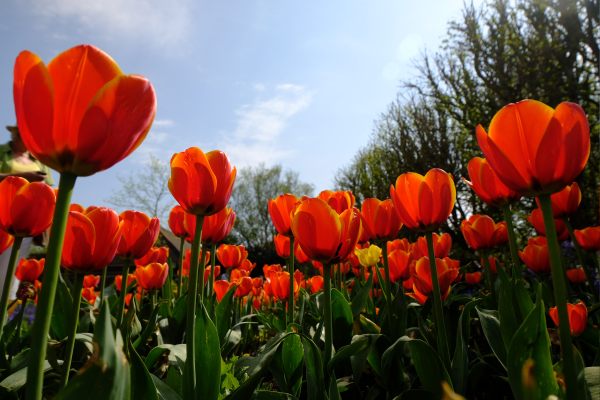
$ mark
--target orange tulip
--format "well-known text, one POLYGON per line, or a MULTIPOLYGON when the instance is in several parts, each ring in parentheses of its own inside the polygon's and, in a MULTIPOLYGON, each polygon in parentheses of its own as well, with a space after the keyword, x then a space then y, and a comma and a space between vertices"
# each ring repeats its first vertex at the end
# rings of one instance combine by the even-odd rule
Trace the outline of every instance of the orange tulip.
POLYGON ((151 218, 139 211, 128 210, 121 213, 119 217, 123 224, 122 233, 122 237, 118 247, 117 254, 121 256, 135 259, 144 256, 156 241, 160 230, 160 224, 158 218, 155 217, 151 218))
MULTIPOLYGON (((578 184, 575 182, 570 185, 565 186, 561 191, 555 193, 550 196, 554 218, 558 218, 563 217, 575 213, 581 201, 582 197, 581 191, 578 184)), ((535 198, 539 208, 541 206, 538 198, 535 198)))
POLYGON ((61 53, 46 66, 38 56, 28 51, 21 52, 15 61, 13 93, 18 126, 25 146, 38 160, 55 170, 81 176, 87 176, 106 169, 123 159, 139 146, 149 131, 156 112, 156 97, 153 87, 147 79, 137 75, 124 75, 112 58, 101 50, 89 45, 80 45, 61 53))
POLYGON ((97 293, 95 291, 94 287, 84 287, 82 290, 81 294, 84 299, 91 305, 94 305, 97 297, 97 293))
POLYGON ((213 287, 218 302, 220 302, 225 295, 228 291, 231 285, 229 281, 223 280, 218 280, 214 282, 213 287))
MULTIPOLYGON (((539 208, 535 208, 532 212, 526 219, 532 224, 536 231, 539 235, 546 236, 546 230, 543 218, 542 210, 539 208)), ((563 241, 567 239, 569 235, 568 229, 565 223, 562 219, 554 218, 557 236, 559 241, 563 241)))
POLYGON ((238 268, 244 270, 250 273, 256 267, 256 263, 253 263, 248 259, 247 258, 243 260, 238 268))
MULTIPOLYGON (((211 267, 210 265, 207 265, 204 270, 204 281, 206 286, 207 284, 208 281, 209 283, 211 267)), ((216 265, 214 271, 213 280, 220 275, 220 266, 218 265, 216 265)))
POLYGON ((167 263, 152 262, 146 266, 138 266, 135 272, 136 278, 139 286, 145 290, 161 289, 164 284, 168 275, 169 268, 167 263))
POLYGON ((568 102, 562 102, 554 109, 541 102, 533 100, 524 100, 517 103, 507 105, 497 112, 491 122, 487 133, 481 125, 477 125, 476 132, 477 140, 482 151, 499 178, 510 188, 524 195, 535 194, 547 194, 556 192, 572 182, 580 174, 588 160, 590 152, 590 141, 589 126, 584 111, 579 105, 568 102))
MULTIPOLYGON (((587 314, 588 314, 586 305, 581 300, 577 304, 573 304, 567 303, 567 310, 569 321, 570 331, 572 336, 578 336, 584 332, 586 328, 587 324, 587 314)), ((557 307, 551 307, 549 310, 549 314, 554 323, 558 327, 559 323, 558 312, 557 307)))
POLYGON ((596 251, 600 250, 600 226, 592 226, 594 227, 589 227, 579 230, 574 230, 574 234, 577 241, 580 246, 584 249, 590 251, 596 251))
MULTIPOLYGON (((290 294, 290 274, 287 272, 274 272, 267 278, 270 284, 273 297, 281 301, 287 300, 290 294)), ((294 279, 294 295, 296 294, 299 288, 297 284, 294 279)))
MULTIPOLYGON (((122 288, 122 275, 117 275, 114 280, 114 284, 115 288, 118 292, 120 292, 122 288)), ((137 278, 135 274, 128 274, 126 284, 127 288, 130 288, 133 283, 136 282, 137 278)))
POLYGON ((337 191, 325 190, 319 193, 318 198, 324 201, 339 214, 346 210, 353 208, 355 203, 355 197, 351 191, 337 191))
POLYGON ((184 225, 185 212, 181 206, 175 205, 171 210, 168 219, 168 224, 170 229, 174 235, 180 238, 188 236, 187 235, 184 225))
POLYGON ((276 272, 280 272, 284 270, 280 264, 276 264, 268 265, 265 264, 263 267, 263 275, 268 278, 270 274, 276 272))
POLYGON ((85 272, 103 269, 114 259, 119 244, 121 240, 121 233, 122 225, 116 212, 108 208, 100 207, 87 209, 84 213, 70 211, 67 223, 61 260, 61 264, 64 268, 80 272, 85 272))
POLYGON ((477 272, 467 273, 465 273, 465 282, 470 285, 475 285, 480 283, 482 278, 482 272, 478 271, 477 272))
POLYGON ((216 255, 220 263, 223 267, 227 269, 232 268, 238 268, 247 257, 248 253, 244 245, 235 245, 223 244, 218 247, 216 251, 216 255))
MULTIPOLYGON (((184 254, 184 258, 182 264, 182 268, 180 272, 182 276, 189 276, 190 263, 191 257, 191 250, 187 249, 184 254)), ((203 264, 201 259, 199 265, 200 268, 205 265, 209 265, 210 263, 210 258, 211 256, 209 251, 205 251, 205 257, 204 262, 203 264)))
POLYGON ((263 278, 261 277, 255 277, 257 278, 252 278, 252 290, 253 296, 260 296, 260 295, 262 291, 263 282, 263 278))
POLYGON ((21 259, 16 268, 15 275, 18 280, 28 282, 34 283, 40 276, 43 271, 45 262, 44 258, 38 260, 36 259, 27 259, 23 258, 25 259, 21 259))
POLYGON ((1 229, 0 230, 0 254, 1 254, 9 248, 11 247, 14 241, 14 236, 13 236, 1 229))
POLYGON ((529 238, 528 243, 524 249, 525 250, 519 252, 519 256, 528 268, 537 273, 550 272, 550 262, 547 241, 545 237, 541 236, 529 238))
MULTIPOLYGON (((236 217, 236 214, 230 207, 226 207, 218 212, 205 218, 203 223, 201 241, 207 244, 217 244, 223 241, 230 233, 234 225, 236 217)), ((195 217, 193 223, 194 228, 191 234, 191 238, 195 229, 195 217)), ((190 224, 189 218, 186 218, 186 226, 190 224)))
POLYGON ((470 216, 467 220, 463 220, 460 227, 462 233, 469 247, 474 250, 487 249, 502 245, 508 241, 508 236, 506 223, 504 222, 495 223, 492 218, 486 215, 475 214, 470 216))
POLYGON ((8 176, 0 182, 0 228, 14 236, 26 237, 31 236, 36 236, 44 232, 50 225, 52 221, 56 200, 56 196, 52 188, 46 184, 41 182, 30 182, 23 178, 15 176, 8 176))
POLYGON ((479 198, 488 204, 497 207, 501 207, 513 201, 517 200, 521 197, 519 193, 508 188, 498 177, 485 158, 477 157, 473 157, 469 162, 467 166, 468 173, 471 181, 464 180, 466 184, 472 188, 479 198))
POLYGON ((425 231, 433 231, 446 221, 453 209, 456 198, 455 186, 451 175, 440 169, 434 168, 427 172, 425 176, 412 172, 406 173, 399 176, 396 181, 396 185, 390 187, 390 194, 395 208, 401 221, 409 228, 425 231))
POLYGON ((238 287, 234 294, 234 297, 240 298, 245 296, 251 292, 252 288, 252 280, 249 276, 245 276, 240 279, 235 283, 239 286, 238 287))
POLYGON ((388 254, 397 249, 403 250, 407 252, 411 252, 412 250, 412 244, 405 238, 401 239, 396 239, 392 241, 388 241, 387 244, 387 248, 388 254))
POLYGON ((268 202, 268 210, 274 226, 279 234, 289 236, 291 233, 291 213, 295 206, 299 200, 297 197, 291 194, 283 194, 274 199, 270 199, 268 202))
POLYGON ((161 263, 166 263, 169 255, 169 247, 152 247, 148 250, 146 254, 139 258, 134 260, 134 264, 137 266, 145 266, 149 264, 154 262, 161 263))
POLYGON ((363 227, 366 232, 367 240, 376 239, 391 239, 395 238, 402 226, 402 224, 395 210, 391 199, 381 201, 375 198, 368 198, 363 201, 361 209, 361 214, 363 218, 363 227))
POLYGON ((337 263, 345 260, 353 251, 358 239, 361 222, 359 211, 355 208, 348 209, 339 214, 323 200, 318 198, 307 198, 299 203, 293 215, 292 224, 292 230, 297 241, 309 258, 325 263, 337 263))
MULTIPOLYGON (((439 234, 433 232, 432 236, 434 248, 434 254, 436 258, 444 258, 448 256, 450 252, 452 244, 452 240, 451 236, 447 233, 439 234)), ((420 236, 417 240, 412 247, 413 259, 418 259, 424 257, 428 257, 428 250, 426 238, 425 236, 420 236)))
POLYGON ((584 283, 587 279, 585 271, 581 268, 572 268, 566 270, 566 274, 568 279, 571 283, 578 284, 584 283))
POLYGON ((388 259, 390 279, 392 282, 396 282, 399 280, 403 280, 407 279, 410 275, 410 266, 413 259, 411 253, 400 249, 397 249, 388 254, 388 259))
MULTIPOLYGON (((86 208, 81 205, 76 203, 71 203, 69 206, 69 211, 76 211, 82 213, 84 213, 85 209, 86 208)), ((55 190, 55 194, 57 194, 59 190, 55 190)))
POLYGON ((306 254, 297 241, 295 243, 295 247, 294 251, 295 259, 296 264, 302 264, 306 263, 310 261, 310 259, 306 254))
MULTIPOLYGON (((416 300, 423 304, 422 300, 430 296, 433 292, 433 288, 430 265, 428 257, 422 257, 411 265, 411 274, 413 281, 413 292, 416 300)), ((440 291, 443 300, 450 294, 451 284, 459 277, 459 267, 460 261, 447 258, 435 258, 440 291)))
POLYGON ((98 286, 100 282, 100 276, 98 275, 85 275, 83 281, 83 288, 94 288, 98 286))
POLYGON ((171 174, 168 184, 169 190, 185 211, 191 214, 208 216, 217 213, 225 207, 231 195, 236 175, 236 168, 231 165, 226 155, 222 152, 217 150, 206 153, 196 147, 192 147, 182 152, 174 154, 171 160, 171 174))
POLYGON ((286 259, 290 257, 290 237, 277 233, 274 237, 274 243, 276 252, 279 257, 286 259))

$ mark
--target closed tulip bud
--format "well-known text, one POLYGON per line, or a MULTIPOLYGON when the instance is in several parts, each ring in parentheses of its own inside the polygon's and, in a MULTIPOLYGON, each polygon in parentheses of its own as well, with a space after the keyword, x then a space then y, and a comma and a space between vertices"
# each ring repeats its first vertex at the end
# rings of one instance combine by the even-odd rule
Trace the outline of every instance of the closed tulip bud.
POLYGON ((392 239, 396 237, 402 225, 395 210, 391 199, 381 201, 375 198, 368 198, 363 201, 361 209, 361 214, 363 218, 363 227, 367 234, 367 240, 376 239, 392 239))
POLYGON ((164 284, 168 275, 168 264, 162 263, 153 262, 146 266, 138 266, 135 272, 137 281, 139 286, 145 290, 161 289, 164 284))
POLYGON ((594 227, 589 227, 579 230, 575 230, 574 233, 576 239, 579 245, 584 249, 590 251, 596 251, 600 250, 600 226, 592 226, 594 227))
MULTIPOLYGON (((206 244, 217 244, 223 241, 230 233, 234 225, 236 217, 236 213, 229 207, 225 207, 220 211, 212 215, 205 217, 202 229, 201 237, 201 241, 206 244)), ((193 218, 193 224, 194 228, 190 234, 192 238, 195 231, 195 218, 193 218)), ((186 226, 191 226, 191 224, 188 217, 186 220, 186 226)))
MULTIPOLYGON (((452 246, 452 240, 451 236, 447 233, 439 234, 433 232, 432 236, 434 248, 434 254, 436 258, 443 258, 448 257, 452 246)), ((414 259, 418 259, 424 257, 428 257, 428 250, 426 238, 425 236, 420 236, 417 240, 412 247, 412 254, 414 259)))
POLYGON ((278 234, 287 236, 291 235, 291 214, 299 199, 295 196, 291 194, 282 194, 276 198, 268 200, 268 208, 269 214, 278 234))
POLYGON ((410 275, 410 266, 413 259, 411 253, 400 249, 397 249, 388 254, 388 258, 390 278, 391 281, 394 282, 407 279, 410 275))
POLYGON ((98 275, 85 275, 83 281, 83 288, 94 288, 98 286, 100 282, 100 276, 98 275))
POLYGON ((543 273, 550 272, 550 262, 547 241, 545 237, 541 236, 529 238, 528 243, 524 249, 519 252, 519 256, 528 268, 537 273, 543 273))
MULTIPOLYGON (((534 228, 539 235, 546 236, 546 230, 541 209, 537 208, 532 211, 532 212, 527 218, 528 221, 534 228)), ((554 221, 556 229, 558 240, 562 241, 566 240, 569 236, 568 228, 563 220, 555 218, 554 221)))
POLYGON ((586 282, 587 278, 586 279, 586 274, 583 268, 572 268, 566 270, 566 275, 569 281, 574 284, 580 284, 586 282))
POLYGON ((220 263, 223 267, 227 269, 240 267, 242 263, 247 257, 248 253, 246 249, 243 245, 235 245, 223 244, 218 247, 216 251, 216 255, 220 263))
MULTIPOLYGON (((576 212, 582 199, 582 195, 578 184, 575 182, 570 185, 565 186, 561 191, 555 193, 550 196, 554 218, 560 218, 570 215, 576 212)), ((540 208, 539 199, 536 198, 536 202, 540 208)))
POLYGON ((97 294, 94 288, 95 287, 84 287, 81 294, 84 299, 91 305, 93 306, 95 303, 97 296, 97 294))
MULTIPOLYGON (((585 330, 587 325, 587 308, 585 304, 581 300, 577 304, 573 304, 567 303, 567 310, 569 321, 570 331, 572 336, 578 336, 582 334, 585 330)), ((558 327, 559 323, 558 312, 557 307, 551 307, 549 310, 549 314, 554 323, 558 327)))
POLYGON ((185 212, 181 206, 177 205, 171 209, 168 220, 168 224, 170 229, 174 235, 180 238, 188 236, 184 227, 185 212))
POLYGON ((522 196, 517 192, 508 188, 498 177, 485 158, 475 157, 468 162, 467 169, 471 181, 464 180, 468 186, 470 186, 480 199, 491 206, 497 207, 501 207, 511 202, 519 199, 522 196))
POLYGON ((508 235, 506 223, 504 222, 495 223, 490 216, 476 214, 471 216, 467 220, 463 220, 460 227, 466 242, 470 248, 474 250, 487 249, 495 247, 504 244, 508 241, 508 235))
POLYGON ((218 280, 214 282, 213 287, 215 294, 216 294, 217 302, 221 302, 222 299, 228 291, 230 287, 230 283, 228 281, 224 280, 218 280))
POLYGON ((36 259, 21 259, 18 264, 16 268, 15 274, 16 278, 20 281, 24 281, 34 283, 40 276, 43 271, 45 263, 45 259, 43 258, 38 260, 36 259))
POLYGON ((375 245, 371 245, 367 248, 361 249, 355 249, 355 253, 359 260, 360 264, 364 267, 369 267, 374 266, 378 264, 381 258, 382 253, 382 249, 375 245))
POLYGON ((168 247, 151 247, 146 254, 139 258, 134 260, 134 264, 137 266, 144 266, 154 262, 159 263, 166 263, 169 255, 169 251, 168 247))
MULTIPOLYGON (((430 296, 433 292, 433 288, 430 265, 428 257, 422 257, 412 264, 411 269, 411 275, 413 279, 413 290, 417 300, 430 296)), ((451 284, 459 277, 459 268, 460 262, 446 257, 442 259, 436 258, 436 265, 440 291, 443 300, 450 294, 451 284)))
POLYGON ((284 259, 290 258, 290 237, 277 233, 274 238, 275 249, 278 256, 284 259))
POLYGON ((355 197, 351 191, 337 191, 325 190, 319 193, 318 198, 324 201, 333 209, 339 214, 346 210, 353 209, 355 202, 355 197))
POLYGON ((307 283, 311 293, 313 294, 323 290, 324 283, 324 279, 321 275, 316 275, 308 279, 307 283))
POLYGON ((139 211, 128 210, 121 213, 119 217, 122 223, 122 236, 116 253, 120 256, 135 259, 144 256, 155 243, 160 231, 160 223, 157 217, 151 218, 139 211))
POLYGON ((470 285, 475 285, 480 283, 482 278, 482 273, 479 271, 475 272, 469 273, 465 273, 465 282, 470 285))
MULTIPOLYGON (((290 295, 290 276, 288 272, 276 272, 271 274, 268 278, 270 284, 273 297, 281 301, 287 300, 290 295)), ((298 284, 294 280, 294 295, 296 294, 299 288, 298 284)))

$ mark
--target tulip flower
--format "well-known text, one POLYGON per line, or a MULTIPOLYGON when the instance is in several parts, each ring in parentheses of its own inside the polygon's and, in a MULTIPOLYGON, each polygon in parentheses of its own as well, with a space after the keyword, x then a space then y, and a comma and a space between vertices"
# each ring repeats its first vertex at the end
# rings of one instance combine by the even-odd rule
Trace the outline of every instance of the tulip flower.
POLYGON ((185 212, 181 206, 175 205, 171 210, 168 219, 168 224, 170 229, 174 235, 180 238, 187 236, 187 233, 184 227, 185 212))
POLYGON ((85 275, 83 281, 83 288, 94 288, 98 286, 100 282, 100 276, 98 275, 85 275))
POLYGON ((145 266, 137 266, 135 273, 138 284, 142 289, 147 290, 153 290, 162 288, 165 282, 168 275, 168 263, 163 263, 153 262, 145 266))
POLYGON ((504 222, 495 223, 491 217, 484 215, 475 214, 470 216, 467 220, 463 220, 460 227, 462 233, 468 246, 473 250, 488 249, 504 244, 508 241, 508 237, 506 223, 504 222))
POLYGON ((52 188, 46 184, 41 182, 30 182, 23 178, 15 176, 8 176, 0 182, 0 228, 14 236, 19 237, 29 237, 36 236, 44 232, 51 224, 56 202, 56 197, 52 188))
POLYGON ((355 197, 351 191, 337 191, 325 190, 319 193, 318 198, 324 201, 339 214, 346 210, 353 208, 355 203, 355 197))
MULTIPOLYGON (((399 249, 407 252, 411 252, 412 250, 412 244, 405 238, 401 239, 396 239, 392 241, 388 241, 387 244, 387 248, 388 254, 389 254, 395 250, 399 249)), ((450 239, 450 247, 451 245, 451 237, 450 239)), ((437 239, 437 234, 435 236, 437 239)), ((448 239, 443 239, 446 240, 448 239)))
POLYGON ((600 226, 592 226, 579 230, 575 230, 574 234, 580 246, 584 249, 588 251, 596 251, 600 250, 600 226))
POLYGON ((14 241, 14 236, 0 229, 0 254, 1 254, 13 245, 14 241))
POLYGON ((370 239, 391 239, 395 238, 402 226, 394 207, 393 203, 391 199, 381 201, 375 198, 368 198, 363 201, 361 209, 361 214, 363 218, 363 226, 368 233, 367 234, 370 239))
POLYGON ((324 281, 323 277, 319 275, 315 275, 307 280, 307 285, 310 289, 310 292, 313 294, 323 290, 324 281))
MULTIPOLYGON (((117 292, 121 292, 122 288, 122 275, 116 275, 114 281, 114 285, 117 292)), ((126 292, 128 287, 129 289, 137 279, 135 274, 129 274, 127 275, 126 284, 126 292)))
POLYGON ((406 280, 410 275, 410 266, 413 259, 411 253, 400 249, 396 249, 389 253, 388 257, 390 278, 392 282, 396 282, 400 280, 406 280))
POLYGON ((306 254, 299 244, 296 241, 295 246, 294 255, 295 261, 299 264, 304 264, 310 261, 310 259, 306 254))
POLYGON ((250 260, 246 258, 241 263, 239 267, 239 269, 244 270, 250 273, 256 267, 256 263, 251 262, 250 260))
POLYGON ((456 199, 456 192, 452 176, 441 169, 431 169, 425 176, 412 172, 406 173, 399 176, 396 181, 396 185, 390 187, 390 195, 401 222, 410 229, 425 231, 432 231, 436 229, 447 220, 454 206, 456 199))
POLYGON ((169 247, 151 247, 145 255, 141 257, 134 260, 134 264, 139 267, 140 266, 145 266, 149 264, 154 262, 164 264, 162 263, 166 263, 169 255, 169 247))
POLYGON ((81 292, 81 296, 91 305, 94 305, 97 297, 97 293, 95 291, 94 287, 84 287, 81 292))
POLYGON ((475 285, 480 283, 482 278, 482 274, 481 270, 476 272, 469 273, 465 273, 465 282, 470 285, 475 285))
MULTIPOLYGON (((433 246, 435 258, 443 258, 448 257, 452 246, 452 240, 451 236, 447 233, 440 234, 432 233, 433 246)), ((418 259, 424 257, 428 257, 428 253, 427 240, 426 236, 420 236, 417 240, 412 247, 412 254, 414 259, 418 259)))
MULTIPOLYGON (((552 194, 550 198, 552 205, 553 214, 555 218, 561 218, 572 214, 576 212, 582 199, 581 191, 576 181, 571 184, 566 186, 560 191, 552 194)), ((536 198, 536 201, 540 207, 539 199, 536 198)))
POLYGON ((151 218, 141 212, 132 210, 128 210, 121 213, 119 217, 123 224, 122 233, 122 237, 118 247, 117 254, 122 257, 134 259, 140 258, 146 254, 156 241, 160 230, 160 224, 158 218, 155 217, 151 218))
POLYGON ((34 283, 40 276, 43 271, 45 262, 44 258, 40 259, 21 259, 16 269, 15 275, 19 281, 22 281, 34 283))
POLYGON ((276 252, 278 256, 284 259, 289 258, 290 254, 290 237, 277 233, 274 237, 274 243, 276 252))
POLYGON ((271 273, 283 271, 282 266, 278 264, 266 265, 266 263, 263 267, 263 275, 266 277, 268 277, 271 273))
POLYGON ((234 297, 239 298, 241 298, 249 294, 252 289, 252 280, 249 276, 244 276, 239 279, 235 282, 234 283, 238 286, 234 294, 234 297))
MULTIPOLYGON (((527 218, 528 221, 534 228, 539 235, 546 236, 546 230, 541 209, 535 208, 527 218)), ((569 232, 564 220, 555 218, 554 221, 556 229, 558 240, 562 241, 566 240, 569 236, 569 232)))
POLYGON ((291 233, 291 213, 295 206, 299 200, 297 197, 291 194, 282 194, 276 198, 268 200, 268 210, 274 226, 279 234, 289 236, 291 233))
MULTIPOLYGON (((272 274, 267 278, 270 284, 273 296, 274 297, 281 301, 287 300, 290 295, 290 276, 288 272, 277 272, 272 274)), ((294 281, 294 295, 298 292, 299 287, 294 281)))
MULTIPOLYGON (((580 300, 577 304, 567 304, 568 317, 570 329, 571 336, 578 336, 582 334, 585 330, 587 325, 587 314, 588 314, 586 305, 580 300)), ((559 319, 557 307, 551 307, 549 310, 549 314, 555 325, 559 327, 559 319)))
MULTIPOLYGON (((428 297, 433 293, 432 275, 428 257, 422 257, 414 262, 411 266, 411 276, 413 280, 413 290, 416 295, 428 297)), ((442 299, 446 299, 450 292, 452 283, 459 277, 459 261, 447 257, 442 259, 438 258, 435 259, 437 270, 437 274, 442 295, 442 299)))
POLYGON ((106 169, 123 159, 139 146, 150 129, 156 110, 156 97, 152 86, 148 80, 138 75, 124 75, 111 57, 93 46, 80 45, 61 53, 46 66, 38 56, 28 51, 21 52, 15 61, 14 76, 14 98, 17 121, 23 142, 29 151, 40 161, 54 170, 80 176, 87 176, 106 169))
POLYGON ((367 248, 361 249, 355 249, 355 253, 359 260, 360 264, 364 267, 369 267, 376 266, 380 262, 382 253, 382 249, 375 245, 371 245, 367 248))
POLYGON ((519 256, 528 268, 537 273, 543 273, 550 272, 550 262, 547 241, 545 237, 540 236, 530 238, 524 250, 519 252, 519 256))
POLYGON ((228 291, 230 287, 231 283, 225 280, 216 280, 213 285, 215 294, 216 294, 216 298, 219 303, 222 299, 228 291))
POLYGON ((467 168, 470 180, 472 181, 464 180, 467 185, 476 193, 478 197, 486 203, 492 206, 501 208, 510 203, 517 200, 521 197, 519 193, 508 188, 498 177, 485 158, 475 157, 468 162, 467 168))
POLYGON ((239 267, 242 263, 247 257, 248 253, 244 245, 235 245, 221 244, 217 250, 216 255, 221 265, 226 269, 239 267))
POLYGON ((583 268, 572 268, 566 270, 566 275, 569 281, 574 284, 580 284, 586 282, 587 278, 586 274, 583 268))
MULTIPOLYGON (((217 244, 223 241, 230 233, 234 225, 236 217, 236 213, 229 207, 226 207, 217 213, 206 217, 204 220, 201 239, 202 243, 213 244, 217 244)), ((188 226, 189 217, 186 217, 186 226, 188 226)), ((195 222, 193 231, 195 233, 195 222)))

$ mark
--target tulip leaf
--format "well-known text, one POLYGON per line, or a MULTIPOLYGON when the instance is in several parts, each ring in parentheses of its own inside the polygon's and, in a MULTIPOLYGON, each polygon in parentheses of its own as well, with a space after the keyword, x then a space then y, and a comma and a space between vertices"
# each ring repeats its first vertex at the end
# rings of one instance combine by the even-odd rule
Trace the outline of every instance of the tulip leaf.
POLYGON ((69 383, 66 388, 57 395, 56 400, 76 400, 84 398, 88 400, 130 400, 130 367, 123 351, 123 341, 119 330, 113 331, 108 302, 104 302, 94 330, 94 345, 95 350, 93 355, 79 372, 69 383))
POLYGON ((181 396, 167 384, 154 375, 150 374, 154 384, 158 392, 158 400, 182 400, 181 396))
POLYGON ((404 350, 406 341, 403 339, 398 339, 384 351, 381 360, 381 368, 383 379, 388 391, 392 394, 399 393, 403 387, 403 364, 401 359, 401 355, 404 350))
POLYGON ((321 400, 323 397, 324 379, 323 374, 323 364, 320 350, 310 338, 306 337, 302 337, 302 342, 304 350, 304 360, 306 372, 306 380, 307 400, 321 400))
POLYGON ((361 335, 354 335, 350 344, 342 347, 338 350, 329 362, 328 369, 332 374, 336 366, 345 361, 350 360, 355 378, 357 379, 365 368, 367 357, 372 347, 381 336, 377 334, 365 334, 361 335))
POLYGON ((489 345, 495 355, 504 368, 506 369, 506 348, 502 336, 500 325, 500 321, 498 318, 498 311, 492 310, 482 309, 478 307, 475 307, 479 317, 484 334, 489 345))
POLYGON ((522 378, 527 374, 522 370, 526 360, 530 359, 533 361, 531 377, 536 383, 531 390, 536 391, 532 398, 546 398, 551 395, 559 395, 559 390, 553 368, 550 346, 550 342, 547 330, 544 304, 542 298, 541 289, 538 285, 537 298, 535 306, 515 333, 509 347, 507 360, 508 376, 511 387, 517 399, 524 398, 522 378))
POLYGON ((358 287, 355 287, 356 295, 353 297, 351 306, 352 308, 352 312, 355 317, 359 316, 362 310, 365 309, 367 304, 372 287, 373 279, 373 274, 370 274, 368 279, 366 283, 362 284, 357 281, 355 281, 358 287))
POLYGON ((73 301, 71 294, 61 274, 59 274, 55 298, 55 312, 52 313, 50 331, 52 337, 58 340, 61 340, 65 338, 69 335, 68 329, 69 325, 70 313, 57 311, 60 310, 71 310, 73 301))
POLYGON ((333 333, 333 343, 335 348, 339 348, 351 342, 352 337, 353 317, 352 310, 348 302, 341 292, 336 289, 331 289, 331 306, 333 333))
POLYGON ((444 381, 451 383, 451 379, 440 358, 434 349, 427 343, 419 339, 411 339, 406 336, 399 339, 405 341, 410 353, 413 364, 423 387, 430 392, 437 398, 442 398, 442 387, 441 383, 444 381))
POLYGON ((133 346, 136 350, 141 344, 145 343, 156 330, 156 326, 159 314, 160 309, 160 305, 156 305, 145 327, 142 331, 140 335, 133 344, 133 346))
POLYGON ((225 343, 225 337, 228 331, 231 327, 232 316, 233 306, 233 296, 238 286, 233 285, 227 292, 223 297, 216 307, 215 312, 215 320, 219 338, 220 343, 223 344, 225 343))
POLYGON ((277 354, 274 358, 270 369, 280 388, 298 397, 301 386, 302 380, 302 369, 304 353, 301 340, 299 334, 292 334, 284 340, 277 354))
POLYGON ((259 390, 252 396, 252 400, 293 400, 297 398, 288 393, 283 392, 279 392, 264 390, 259 390))
POLYGON ((477 305, 477 301, 471 301, 465 305, 459 318, 458 323, 458 329, 456 337, 456 342, 454 356, 452 362, 451 372, 454 389, 458 393, 465 393, 468 373, 468 342, 470 334, 470 315, 473 308, 477 305))
POLYGON ((502 337, 506 348, 508 348, 513 336, 525 318, 534 307, 533 303, 521 280, 515 282, 509 279, 503 269, 499 269, 498 274, 500 282, 498 304, 498 313, 502 337))
POLYGON ((157 389, 143 361, 133 346, 129 341, 128 346, 129 357, 131 364, 131 399, 159 400, 157 389))

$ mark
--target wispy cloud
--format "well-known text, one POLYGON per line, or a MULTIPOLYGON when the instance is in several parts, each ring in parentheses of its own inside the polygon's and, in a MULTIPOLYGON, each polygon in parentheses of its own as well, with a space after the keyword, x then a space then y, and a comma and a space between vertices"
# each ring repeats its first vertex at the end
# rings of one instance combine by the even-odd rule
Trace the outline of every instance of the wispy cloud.
POLYGON ((221 146, 231 158, 235 165, 242 167, 260 163, 273 164, 291 154, 291 150, 280 140, 283 133, 291 118, 309 106, 312 99, 312 93, 302 86, 288 83, 284 83, 271 88, 261 84, 255 85, 255 90, 259 94, 253 102, 242 106, 236 111, 237 121, 236 127, 221 146))
POLYGON ((157 0, 105 0, 101 1, 85 0, 30 0, 32 10, 37 13, 52 20, 59 18, 70 18, 74 20, 75 28, 92 31, 97 34, 120 40, 127 39, 150 39, 152 43, 164 49, 179 46, 186 37, 192 25, 191 0, 173 0, 169 1, 157 0))
POLYGON ((153 127, 171 127, 175 125, 174 121, 170 119, 155 119, 153 123, 153 127))

